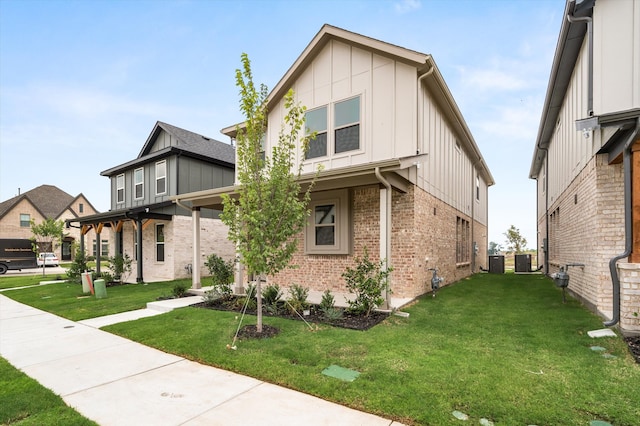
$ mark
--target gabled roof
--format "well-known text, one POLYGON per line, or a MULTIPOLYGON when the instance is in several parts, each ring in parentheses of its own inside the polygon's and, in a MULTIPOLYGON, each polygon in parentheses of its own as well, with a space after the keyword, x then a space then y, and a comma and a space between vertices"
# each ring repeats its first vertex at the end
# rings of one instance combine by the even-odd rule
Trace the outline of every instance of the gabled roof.
POLYGON ((164 158, 170 155, 184 155, 229 167, 234 167, 235 163, 235 148, 229 144, 162 122, 158 121, 151 132, 136 159, 130 161, 101 172, 101 176, 110 176, 123 171, 149 162, 157 159, 164 158), (177 142, 177 144, 155 151, 151 151, 161 131, 165 131, 173 136, 177 142))
MULTIPOLYGON (((296 80, 312 62, 321 50, 332 40, 337 40, 416 67, 417 71, 416 80, 422 76, 431 75, 422 82, 428 89, 451 122, 452 127, 461 139, 461 142, 477 161, 479 170, 487 184, 491 187, 495 182, 465 121, 456 103, 431 55, 422 53, 339 28, 326 23, 311 41, 269 94, 267 100, 269 111, 279 102, 296 80)), ((220 130, 224 134, 235 139, 238 128, 242 128, 244 124, 240 123, 220 130)))
POLYGON ((0 219, 15 206, 23 200, 30 202, 39 213, 46 218, 56 219, 64 212, 77 197, 74 197, 54 186, 50 185, 42 185, 38 187, 0 203, 0 219))

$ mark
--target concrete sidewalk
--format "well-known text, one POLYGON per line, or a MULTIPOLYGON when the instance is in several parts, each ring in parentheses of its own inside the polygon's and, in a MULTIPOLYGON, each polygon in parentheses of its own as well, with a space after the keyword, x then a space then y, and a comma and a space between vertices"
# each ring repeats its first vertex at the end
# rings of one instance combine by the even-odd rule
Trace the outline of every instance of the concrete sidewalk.
MULTIPOLYGON (((99 319, 76 323, 14 301, 0 294, 0 355, 12 364, 63 398, 65 402, 87 417, 102 425, 287 425, 401 425, 395 422, 258 380, 193 362, 99 330, 99 319)), ((101 322, 134 319, 149 312, 142 310, 136 314, 126 313, 130 316, 101 322)))

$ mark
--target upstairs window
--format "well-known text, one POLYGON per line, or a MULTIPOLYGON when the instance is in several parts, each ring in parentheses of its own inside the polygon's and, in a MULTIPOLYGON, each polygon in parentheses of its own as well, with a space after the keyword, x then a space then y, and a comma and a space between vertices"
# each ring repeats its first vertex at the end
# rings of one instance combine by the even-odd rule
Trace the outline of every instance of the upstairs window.
POLYGON ((79 203, 79 213, 83 213, 84 211, 84 207, 83 203, 79 203))
POLYGON ((360 135, 359 131, 360 127, 360 97, 356 97, 348 100, 336 103, 334 112, 335 114, 334 124, 335 128, 335 153, 345 152, 360 149, 360 135))
POLYGON ((20 227, 30 227, 31 223, 29 222, 31 221, 30 214, 20 214, 20 227))
POLYGON ((164 161, 157 162, 155 167, 156 179, 156 195, 161 195, 166 194, 167 190, 166 185, 166 160, 162 160, 164 161))
POLYGON ((124 174, 121 174, 116 177, 116 202, 119 203, 124 203, 125 199, 125 183, 124 174))
POLYGON ((134 170, 134 199, 142 199, 144 196, 144 172, 143 168, 139 168, 134 170))
POLYGON ((306 112, 305 117, 308 135, 316 131, 316 137, 310 140, 306 156, 307 159, 322 157, 327 155, 327 106, 306 112))
POLYGON ((306 156, 306 160, 360 149, 360 96, 356 97, 308 111, 305 115, 307 134, 316 133, 315 139, 310 140, 306 156))
POLYGON ((480 199, 480 182, 479 177, 476 177, 476 201, 479 201, 480 199))

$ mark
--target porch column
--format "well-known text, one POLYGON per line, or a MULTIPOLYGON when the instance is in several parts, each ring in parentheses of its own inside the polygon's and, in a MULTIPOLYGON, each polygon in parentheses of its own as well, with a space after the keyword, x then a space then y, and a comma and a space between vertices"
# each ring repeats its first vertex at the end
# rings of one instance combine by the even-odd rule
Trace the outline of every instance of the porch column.
POLYGON ((98 232, 95 233, 96 241, 96 273, 99 277, 100 276, 101 270, 101 242, 100 237, 101 239, 101 234, 98 232))
POLYGON ((196 207, 192 209, 193 243, 192 277, 192 289, 199 289, 203 286, 201 284, 200 247, 200 223, 201 211, 200 207, 196 207))
POLYGON ((137 247, 136 253, 137 261, 137 275, 136 282, 139 283, 143 282, 143 240, 142 223, 142 219, 136 219, 137 247))

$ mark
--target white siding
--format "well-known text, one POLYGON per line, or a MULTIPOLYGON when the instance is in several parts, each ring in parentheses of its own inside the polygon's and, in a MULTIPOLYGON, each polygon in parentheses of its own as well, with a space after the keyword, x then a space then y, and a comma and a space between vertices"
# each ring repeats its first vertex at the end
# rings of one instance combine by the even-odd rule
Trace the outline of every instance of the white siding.
POLYGON ((611 0, 609 1, 597 1, 594 8, 594 110, 597 115, 640 107, 640 0, 611 0))

